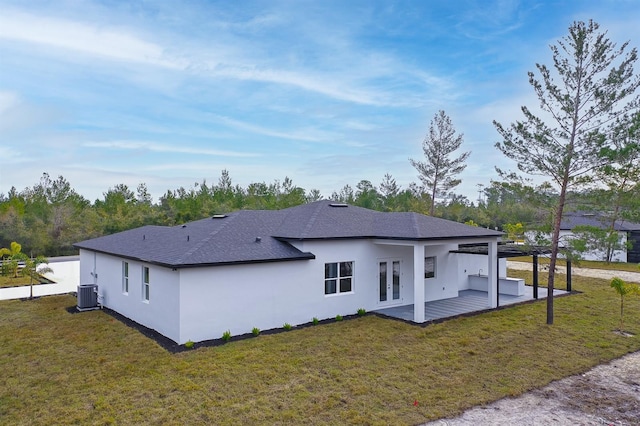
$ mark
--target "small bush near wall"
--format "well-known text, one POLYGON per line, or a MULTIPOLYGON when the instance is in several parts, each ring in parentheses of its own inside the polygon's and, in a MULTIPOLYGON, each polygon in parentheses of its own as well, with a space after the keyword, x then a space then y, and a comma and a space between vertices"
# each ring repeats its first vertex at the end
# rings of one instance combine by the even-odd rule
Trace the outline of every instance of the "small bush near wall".
POLYGON ((357 312, 358 315, 360 316, 364 316, 366 314, 366 310, 363 308, 359 308, 357 312))
POLYGON ((260 329, 256 327, 255 326, 252 330, 252 334, 255 336, 258 336, 260 333, 260 329))
POLYGON ((336 315, 335 320, 338 321, 342 321, 343 319, 344 318, 340 315, 336 315))
POLYGON ((287 323, 286 322, 283 326, 284 329, 288 331, 292 329, 292 328, 291 324, 287 323))
POLYGON ((224 332, 222 336, 222 339, 224 342, 228 342, 231 338, 232 336, 230 330, 228 330, 224 332))
POLYGON ((319 322, 318 318, 317 317, 313 317, 312 321, 313 325, 317 325, 319 322))
POLYGON ((194 342, 190 340, 188 341, 183 345, 187 348, 190 349, 194 347, 194 342))

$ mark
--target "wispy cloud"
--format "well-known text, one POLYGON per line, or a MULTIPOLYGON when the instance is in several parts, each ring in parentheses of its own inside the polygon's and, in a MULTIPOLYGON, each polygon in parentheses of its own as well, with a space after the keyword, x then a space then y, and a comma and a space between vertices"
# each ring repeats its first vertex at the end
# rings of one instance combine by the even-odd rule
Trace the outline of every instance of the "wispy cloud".
POLYGON ((103 148, 117 150, 143 150, 162 153, 186 154, 199 155, 234 157, 257 157, 261 154, 255 153, 211 149, 203 148, 196 148, 180 145, 168 145, 145 141, 135 141, 122 140, 118 141, 94 142, 87 142, 83 144, 87 148, 103 148))
POLYGON ((456 27, 460 32, 471 39, 484 40, 490 40, 511 33, 521 27, 524 23, 524 10, 539 7, 537 4, 528 5, 518 0, 495 0, 479 2, 476 6, 469 5, 465 8, 460 21, 456 27))
POLYGON ((0 129, 1 135, 5 138, 13 137, 18 132, 24 140, 24 132, 28 133, 32 133, 41 125, 51 122, 56 113, 44 107, 28 103, 17 93, 9 91, 0 91, 0 129))
POLYGON ((312 72, 302 72, 274 69, 244 68, 232 66, 224 66, 211 71, 213 75, 224 77, 293 86, 311 92, 321 94, 334 99, 366 105, 383 106, 401 106, 405 104, 400 100, 392 100, 389 95, 383 91, 376 92, 358 87, 355 83, 352 85, 342 84, 341 80, 339 75, 319 77, 312 76, 312 72))
POLYGON ((0 91, 0 118, 2 118, 4 114, 6 114, 19 103, 19 98, 17 94, 11 92, 5 91, 0 91))
MULTIPOLYGON (((364 105, 402 107, 416 104, 416 99, 407 99, 406 95, 400 97, 373 82, 380 78, 390 80, 391 86, 398 77, 429 87, 443 87, 444 79, 420 71, 413 74, 406 66, 395 60, 379 53, 361 56, 359 63, 351 59, 341 65, 330 57, 325 58, 326 64, 311 63, 306 66, 303 62, 283 69, 269 62, 274 59, 258 54, 246 54, 257 49, 245 40, 237 40, 238 47, 224 47, 215 41, 207 45, 183 45, 178 42, 168 46, 158 41, 144 39, 129 28, 96 23, 42 16, 9 9, 0 14, 0 39, 36 44, 52 48, 74 52, 76 61, 79 55, 111 61, 158 67, 181 73, 194 74, 216 79, 231 79, 289 86, 341 101, 364 105), (328 66, 331 70, 310 68, 328 66)), ((251 27, 279 21, 277 17, 268 16, 246 24, 251 27)), ((333 53, 339 58, 347 58, 354 55, 349 51, 333 53)))
POLYGON ((112 28, 94 25, 73 21, 46 17, 9 10, 4 10, 0 17, 0 38, 22 42, 34 43, 50 47, 70 50, 88 55, 101 57, 112 60, 146 64, 176 69, 182 69, 188 64, 175 58, 169 59, 165 56, 163 47, 157 44, 143 40, 122 28, 112 28))
POLYGON ((29 159, 19 150, 13 147, 5 146, 0 146, 0 164, 4 163, 8 165, 11 164, 15 164, 25 162, 29 159))
POLYGON ((304 129, 288 132, 275 130, 269 127, 257 125, 225 116, 215 114, 211 114, 211 117, 218 122, 236 129, 261 135, 284 139, 314 142, 328 141, 331 136, 317 129, 304 129))

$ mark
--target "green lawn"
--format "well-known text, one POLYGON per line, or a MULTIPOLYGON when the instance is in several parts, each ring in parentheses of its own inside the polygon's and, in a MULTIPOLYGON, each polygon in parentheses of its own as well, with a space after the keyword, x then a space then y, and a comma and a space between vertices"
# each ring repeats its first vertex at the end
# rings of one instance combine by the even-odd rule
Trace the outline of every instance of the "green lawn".
MULTIPOLYGON (((170 354, 151 340, 99 310, 71 315, 64 309, 77 303, 72 296, 52 296, 29 301, 0 301, 0 423, 37 425, 60 424, 331 424, 415 424, 458 413, 467 408, 526 391, 640 349, 640 298, 626 302, 626 329, 639 335, 629 338, 611 332, 618 325, 619 299, 606 281, 575 276, 574 287, 584 293, 556 299, 556 325, 546 326, 544 301, 421 327, 370 315, 360 318, 233 342, 220 346, 170 354)), ((530 276, 529 272, 512 272, 512 276, 530 276)))
MULTIPOLYGON (((31 279, 20 275, 16 278, 9 276, 0 276, 0 288, 20 286, 29 285, 31 279)), ((33 283, 36 285, 41 283, 33 283)))

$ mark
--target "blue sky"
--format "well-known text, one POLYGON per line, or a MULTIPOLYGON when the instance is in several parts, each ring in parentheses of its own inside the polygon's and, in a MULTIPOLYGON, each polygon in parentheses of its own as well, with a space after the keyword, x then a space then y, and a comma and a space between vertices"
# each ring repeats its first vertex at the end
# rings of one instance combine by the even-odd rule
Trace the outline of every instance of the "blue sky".
POLYGON ((319 189, 326 197, 346 184, 354 186, 364 178, 377 185, 388 172, 404 187, 419 179, 408 158, 422 158, 421 144, 433 115, 441 108, 451 117, 456 130, 464 134, 463 149, 472 151, 457 192, 477 199, 477 186, 497 178, 493 167, 513 168, 494 147, 499 138, 491 120, 508 123, 520 118, 520 105, 537 106, 526 73, 538 63, 552 64, 548 45, 565 36, 572 21, 595 19, 617 44, 630 40, 632 46, 640 46, 640 3, 635 0, 557 1, 462 0, 446 1, 198 1, 122 2, 100 1, 0 1, 0 194, 15 186, 19 191, 38 182, 43 172, 64 176, 80 194, 93 201, 114 185, 124 183, 134 190, 140 182, 146 183, 155 200, 169 189, 190 188, 196 182, 216 183, 222 169, 228 169, 234 183, 244 186, 252 182, 282 180, 288 175, 298 187, 319 189))

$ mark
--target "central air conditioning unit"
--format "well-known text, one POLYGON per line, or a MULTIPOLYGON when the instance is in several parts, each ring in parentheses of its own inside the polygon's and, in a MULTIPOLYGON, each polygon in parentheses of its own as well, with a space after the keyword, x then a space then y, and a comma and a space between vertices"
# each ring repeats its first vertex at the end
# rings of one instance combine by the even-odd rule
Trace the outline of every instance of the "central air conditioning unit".
POLYGON ((97 284, 82 284, 78 286, 77 293, 77 311, 86 311, 90 310, 99 309, 98 302, 98 288, 97 284))

